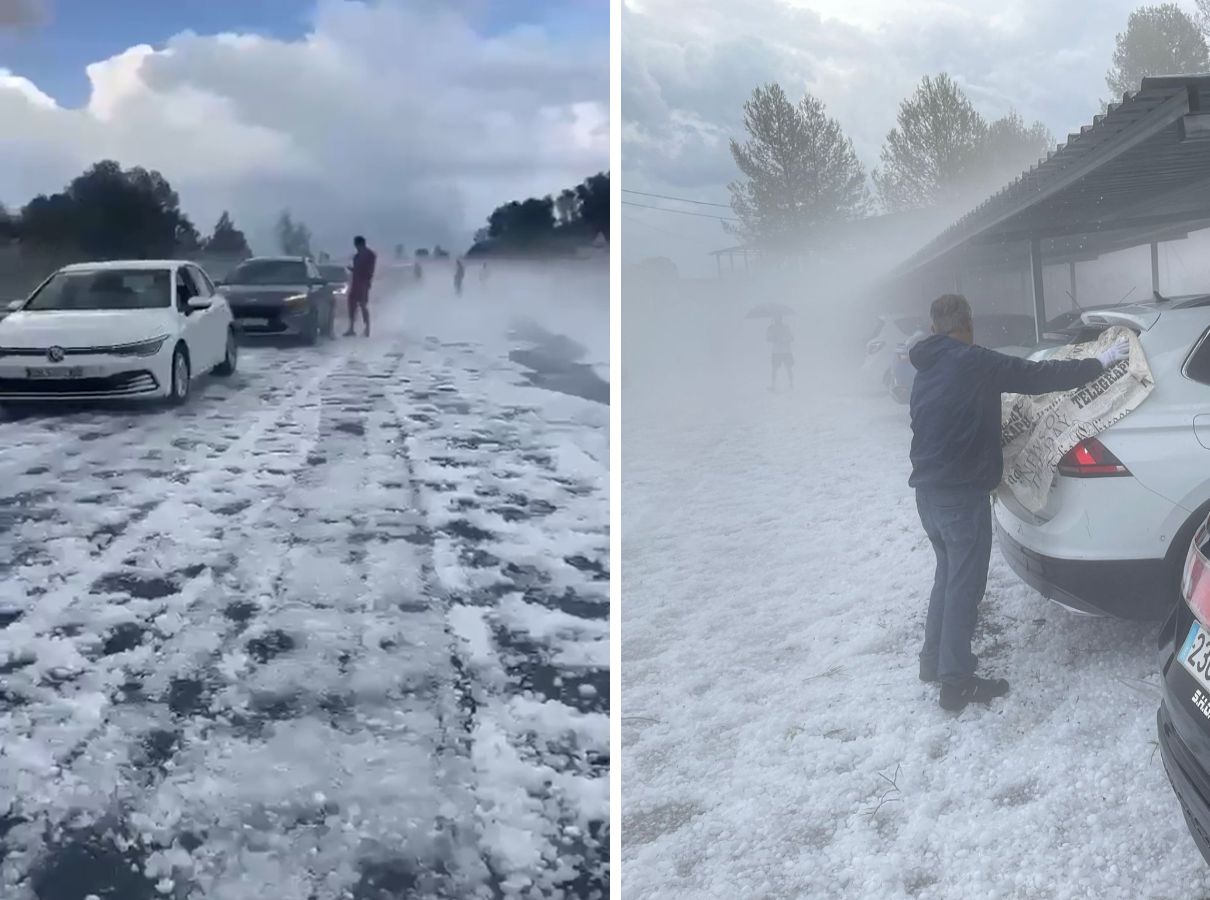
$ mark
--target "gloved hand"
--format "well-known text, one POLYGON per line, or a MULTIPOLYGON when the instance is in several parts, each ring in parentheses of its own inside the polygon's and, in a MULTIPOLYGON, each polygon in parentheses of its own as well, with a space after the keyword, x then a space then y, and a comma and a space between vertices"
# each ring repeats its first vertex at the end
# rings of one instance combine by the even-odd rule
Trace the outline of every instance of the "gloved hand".
POLYGON ((1101 363, 1104 369, 1108 369, 1119 362, 1128 359, 1130 351, 1130 343, 1128 339, 1122 338, 1096 356, 1101 363))

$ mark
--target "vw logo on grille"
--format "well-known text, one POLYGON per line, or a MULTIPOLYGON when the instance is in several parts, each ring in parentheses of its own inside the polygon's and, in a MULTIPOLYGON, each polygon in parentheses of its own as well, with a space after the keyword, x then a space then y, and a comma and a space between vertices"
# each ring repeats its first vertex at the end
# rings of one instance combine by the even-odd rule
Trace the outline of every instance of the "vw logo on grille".
POLYGON ((58 346, 51 346, 47 352, 47 357, 50 362, 61 362, 65 357, 65 352, 63 348, 58 346))

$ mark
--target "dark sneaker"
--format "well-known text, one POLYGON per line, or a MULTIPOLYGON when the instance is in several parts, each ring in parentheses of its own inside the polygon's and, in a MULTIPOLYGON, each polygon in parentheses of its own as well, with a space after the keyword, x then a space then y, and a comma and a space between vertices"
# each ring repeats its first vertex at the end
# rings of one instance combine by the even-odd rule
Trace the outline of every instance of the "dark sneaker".
POLYGON ((959 684, 943 683, 940 692, 940 705, 944 710, 956 712, 961 710, 971 703, 988 704, 994 699, 1006 695, 1009 690, 1009 683, 1003 679, 987 679, 973 676, 969 679, 959 684))
POLYGON ((343 333, 343 337, 352 337, 356 335, 354 330, 351 329, 343 333))

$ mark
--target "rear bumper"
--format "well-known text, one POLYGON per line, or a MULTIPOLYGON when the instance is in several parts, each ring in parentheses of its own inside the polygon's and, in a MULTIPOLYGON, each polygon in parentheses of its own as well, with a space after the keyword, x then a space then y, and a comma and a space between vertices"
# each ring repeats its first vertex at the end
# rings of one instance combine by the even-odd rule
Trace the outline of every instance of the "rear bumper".
POLYGON ((151 369, 140 369, 112 374, 107 376, 75 379, 29 379, 0 377, 0 401, 21 402, 116 399, 165 395, 165 389, 151 369))
POLYGON ((1023 546, 1011 537, 996 518, 995 527, 999 546, 1010 567, 1022 580, 1044 596, 1078 612, 1130 620, 1154 621, 1164 619, 1171 611, 1172 601, 1164 559, 1114 560, 1078 560, 1049 557, 1023 546))
POLYGON ((1166 696, 1157 713, 1157 733, 1162 760, 1169 781, 1178 800, 1189 831, 1204 859, 1210 863, 1210 775, 1181 738, 1168 706, 1169 701, 1166 696))

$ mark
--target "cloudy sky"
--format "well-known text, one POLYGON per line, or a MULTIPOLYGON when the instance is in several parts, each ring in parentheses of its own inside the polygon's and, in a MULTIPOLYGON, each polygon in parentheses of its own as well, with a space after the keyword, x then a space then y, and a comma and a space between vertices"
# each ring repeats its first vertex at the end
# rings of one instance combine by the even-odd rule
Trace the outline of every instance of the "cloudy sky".
MULTIPOLYGON (((917 0, 911 4, 890 0, 625 0, 622 21, 622 179, 624 188, 725 204, 729 198, 725 185, 737 175, 727 147, 730 136, 742 137, 742 104, 756 85, 777 80, 795 98, 806 90, 821 98, 849 135, 867 169, 876 166, 885 134, 894 126, 899 101, 912 93, 922 76, 945 71, 957 79, 984 117, 995 118, 1014 108, 1029 122, 1040 119, 1060 141, 1091 119, 1108 93, 1104 78, 1111 63, 1114 41, 1141 0, 917 0)), ((623 206, 623 256, 630 261, 649 255, 670 255, 684 271, 709 271, 714 266, 706 251, 739 243, 715 221, 628 206, 623 206)), ((625 201, 709 214, 712 208, 626 195, 625 201)), ((1177 0, 1188 13, 1196 12, 1194 0, 1177 0)))
POLYGON ((161 170, 182 196, 182 205, 204 234, 227 208, 259 249, 270 250, 272 220, 288 205, 324 245, 340 251, 354 232, 365 232, 373 243, 463 247, 495 205, 572 186, 609 165, 609 0, 54 0, 0 0, 0 202, 17 208, 37 193, 57 191, 92 162, 105 157, 161 170))

